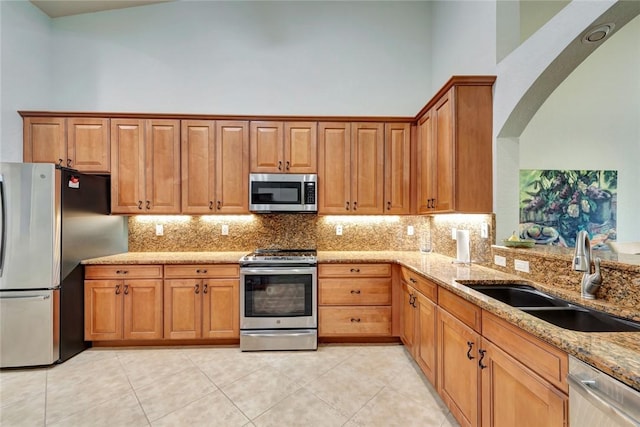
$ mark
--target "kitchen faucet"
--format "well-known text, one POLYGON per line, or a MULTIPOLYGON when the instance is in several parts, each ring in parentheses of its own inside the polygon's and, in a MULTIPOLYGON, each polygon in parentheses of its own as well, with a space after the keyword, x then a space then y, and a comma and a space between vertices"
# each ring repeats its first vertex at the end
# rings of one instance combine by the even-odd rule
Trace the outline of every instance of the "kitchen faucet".
POLYGON ((584 299, 596 299, 595 294, 597 290, 602 282, 602 277, 600 271, 600 258, 594 258, 595 271, 592 275, 591 270, 591 262, 592 254, 589 237, 587 231, 579 231, 577 235, 573 263, 573 270, 584 272, 581 284, 581 294, 584 299))

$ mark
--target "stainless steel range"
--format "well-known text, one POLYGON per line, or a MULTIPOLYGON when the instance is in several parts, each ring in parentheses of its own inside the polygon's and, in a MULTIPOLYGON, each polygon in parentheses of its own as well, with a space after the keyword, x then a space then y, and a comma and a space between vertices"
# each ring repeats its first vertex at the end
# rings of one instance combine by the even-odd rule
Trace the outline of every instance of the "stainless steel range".
POLYGON ((240 259, 241 290, 240 295, 241 308, 240 319, 240 347, 242 351, 275 350, 317 350, 317 259, 315 250, 303 249, 259 249, 240 259))

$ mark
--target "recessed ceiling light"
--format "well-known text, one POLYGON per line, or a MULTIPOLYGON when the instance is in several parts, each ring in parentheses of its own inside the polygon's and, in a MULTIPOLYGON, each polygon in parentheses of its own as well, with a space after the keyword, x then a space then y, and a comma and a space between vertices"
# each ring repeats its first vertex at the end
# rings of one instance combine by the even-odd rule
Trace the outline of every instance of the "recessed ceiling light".
POLYGON ((588 30, 582 38, 582 43, 596 43, 600 42, 606 38, 611 31, 615 28, 615 24, 611 23, 607 23, 609 24, 600 25, 592 28, 588 30))

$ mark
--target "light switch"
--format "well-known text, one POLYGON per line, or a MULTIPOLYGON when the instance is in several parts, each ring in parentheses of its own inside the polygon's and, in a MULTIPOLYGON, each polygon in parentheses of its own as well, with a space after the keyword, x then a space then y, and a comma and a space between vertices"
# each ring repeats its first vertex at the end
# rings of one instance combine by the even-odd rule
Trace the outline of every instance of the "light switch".
POLYGON ((162 236, 164 235, 163 230, 163 224, 156 224, 155 226, 155 230, 156 236, 162 236))
POLYGON ((408 225, 410 226, 407 226, 407 235, 409 236, 413 236, 414 234, 414 227, 412 225, 408 225))
POLYGON ((487 222, 482 222, 481 224, 480 237, 483 238, 488 238, 489 236, 489 227, 487 222))

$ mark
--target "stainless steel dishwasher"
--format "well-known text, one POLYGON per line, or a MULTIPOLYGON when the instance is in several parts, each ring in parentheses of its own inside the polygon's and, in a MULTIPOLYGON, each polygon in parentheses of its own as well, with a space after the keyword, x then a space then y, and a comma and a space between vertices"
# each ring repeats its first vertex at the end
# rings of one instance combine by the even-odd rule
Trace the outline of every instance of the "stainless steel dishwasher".
POLYGON ((605 427, 629 426, 640 427, 640 393, 617 380, 579 360, 570 355, 568 380, 569 386, 569 423, 571 427, 605 427))

